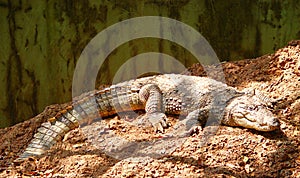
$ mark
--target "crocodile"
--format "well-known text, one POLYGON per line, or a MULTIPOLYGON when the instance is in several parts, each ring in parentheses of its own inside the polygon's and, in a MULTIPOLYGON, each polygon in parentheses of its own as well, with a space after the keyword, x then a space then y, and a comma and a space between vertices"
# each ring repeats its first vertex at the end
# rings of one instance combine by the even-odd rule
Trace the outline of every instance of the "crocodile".
POLYGON ((167 115, 177 115, 184 118, 181 122, 187 123, 191 120, 196 120, 201 124, 208 122, 208 117, 212 123, 220 123, 224 125, 242 127, 262 131, 272 131, 279 128, 279 121, 272 113, 267 103, 261 96, 249 91, 253 90, 240 91, 221 82, 205 77, 181 75, 182 74, 165 74, 130 80, 116 84, 102 90, 94 90, 80 99, 73 101, 72 105, 59 112, 55 117, 49 119, 39 127, 24 152, 19 156, 18 160, 23 160, 28 157, 41 155, 52 146, 62 139, 67 132, 78 127, 82 124, 89 123, 95 119, 104 119, 122 112, 126 112, 144 110, 145 114, 140 119, 144 121, 149 121, 156 132, 164 132, 165 128, 170 126, 167 120, 167 115))

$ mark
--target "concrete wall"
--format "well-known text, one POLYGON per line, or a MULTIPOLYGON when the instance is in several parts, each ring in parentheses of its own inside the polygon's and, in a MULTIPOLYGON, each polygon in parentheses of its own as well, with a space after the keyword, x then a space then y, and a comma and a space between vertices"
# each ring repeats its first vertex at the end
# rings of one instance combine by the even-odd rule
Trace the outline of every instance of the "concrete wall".
MULTIPOLYGON (((221 60, 235 60, 254 57, 269 53, 283 46, 290 40, 300 38, 300 3, 296 0, 281 1, 277 0, 234 0, 230 1, 216 0, 150 0, 80 1, 67 0, 63 1, 57 0, 41 1, 37 0, 27 1, 0 0, 0 37, 1 41, 0 48, 0 126, 4 127, 27 119, 41 112, 45 106, 55 103, 62 103, 71 100, 71 89, 73 73, 76 63, 83 49, 93 37, 107 27, 125 19, 142 16, 163 16, 176 19, 191 26, 202 34, 209 42, 221 60)), ((165 40, 157 39, 141 39, 130 41, 122 45, 109 56, 99 73, 98 80, 103 83, 109 83, 120 66, 128 59, 138 54, 151 51, 165 53, 173 56, 187 66, 197 61, 189 52, 178 45, 165 40)))

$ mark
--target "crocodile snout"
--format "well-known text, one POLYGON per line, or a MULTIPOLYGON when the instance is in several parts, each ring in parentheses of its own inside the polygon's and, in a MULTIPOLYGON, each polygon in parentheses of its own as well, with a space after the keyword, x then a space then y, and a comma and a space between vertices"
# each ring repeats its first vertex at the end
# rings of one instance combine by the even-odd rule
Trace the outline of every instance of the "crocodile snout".
POLYGON ((278 119, 274 117, 270 118, 264 119, 264 121, 259 125, 271 128, 273 130, 279 127, 280 124, 279 123, 278 119))

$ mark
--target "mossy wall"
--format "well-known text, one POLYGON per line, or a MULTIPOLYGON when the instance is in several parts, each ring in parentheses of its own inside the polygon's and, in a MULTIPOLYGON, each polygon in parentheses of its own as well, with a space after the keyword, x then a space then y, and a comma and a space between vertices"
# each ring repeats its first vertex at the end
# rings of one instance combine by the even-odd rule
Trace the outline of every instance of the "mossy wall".
MULTIPOLYGON (((76 63, 83 49, 93 37, 107 27, 125 19, 142 16, 163 16, 173 18, 189 25, 200 32, 209 42, 221 60, 235 60, 254 57, 269 53, 283 46, 290 40, 300 38, 300 3, 296 0, 283 1, 279 0, 235 0, 231 1, 215 0, 121 0, 109 1, 105 0, 97 1, 78 1, 68 0, 64 1, 56 0, 42 1, 36 0, 28 1, 0 0, 0 35, 1 39, 0 50, 0 78, 1 82, 0 93, 0 126, 4 127, 27 119, 41 112, 45 106, 55 103, 63 103, 71 100, 72 77, 76 63)), ((128 59, 138 54, 151 51, 165 53, 173 56, 187 66, 197 61, 188 51, 177 45, 168 41, 159 39, 137 39, 122 45, 116 50, 112 52, 99 72, 99 80, 103 83, 109 83, 120 66, 128 59)))

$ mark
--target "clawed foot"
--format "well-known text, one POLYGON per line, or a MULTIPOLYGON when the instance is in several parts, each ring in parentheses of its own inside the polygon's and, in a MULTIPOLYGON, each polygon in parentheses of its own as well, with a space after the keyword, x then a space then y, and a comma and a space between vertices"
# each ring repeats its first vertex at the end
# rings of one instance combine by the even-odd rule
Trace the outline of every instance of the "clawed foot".
POLYGON ((185 119, 180 121, 174 126, 174 130, 166 136, 169 137, 187 137, 192 135, 196 133, 197 134, 202 131, 202 127, 200 126, 198 121, 197 118, 193 117, 188 117, 185 119))
MULTIPOLYGON (((196 133, 197 134, 201 132, 202 128, 199 124, 198 118, 197 117, 193 117, 193 115, 189 115, 188 117, 178 122, 174 127, 172 132, 166 135, 168 137, 173 137, 175 136, 180 137, 184 137, 192 135, 196 133)), ((146 124, 150 122, 154 129, 154 131, 160 133, 164 133, 164 128, 170 127, 172 125, 171 124, 167 122, 167 116, 163 113, 156 112, 154 113, 147 113, 139 118, 139 125, 143 124, 144 125, 148 125, 146 124)))
POLYGON ((167 118, 165 114, 163 113, 146 113, 145 115, 141 117, 141 120, 146 121, 144 120, 148 120, 151 123, 153 127, 155 132, 162 133, 164 132, 164 128, 166 128, 170 126, 170 123, 167 122, 167 118))

